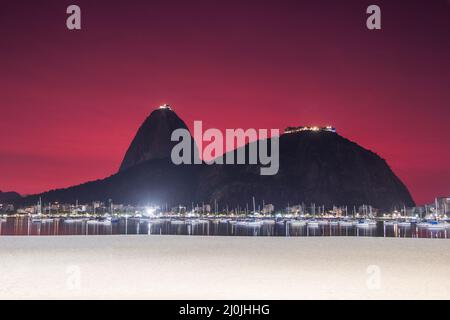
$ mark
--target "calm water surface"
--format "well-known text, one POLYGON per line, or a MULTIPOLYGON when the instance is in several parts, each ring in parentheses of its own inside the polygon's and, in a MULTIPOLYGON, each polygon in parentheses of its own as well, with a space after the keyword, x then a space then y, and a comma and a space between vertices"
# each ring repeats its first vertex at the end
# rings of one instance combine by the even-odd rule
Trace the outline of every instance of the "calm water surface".
POLYGON ((419 227, 414 223, 409 226, 387 225, 382 221, 378 221, 376 226, 370 227, 324 223, 308 225, 299 221, 283 220, 238 221, 230 219, 162 219, 122 218, 111 221, 99 221, 84 219, 66 219, 60 218, 41 221, 34 221, 26 217, 2 219, 0 223, 0 236, 13 235, 47 236, 60 235, 109 235, 113 234, 154 235, 244 236, 310 237, 319 236, 345 236, 378 237, 425 238, 449 238, 450 228, 435 230, 419 227))

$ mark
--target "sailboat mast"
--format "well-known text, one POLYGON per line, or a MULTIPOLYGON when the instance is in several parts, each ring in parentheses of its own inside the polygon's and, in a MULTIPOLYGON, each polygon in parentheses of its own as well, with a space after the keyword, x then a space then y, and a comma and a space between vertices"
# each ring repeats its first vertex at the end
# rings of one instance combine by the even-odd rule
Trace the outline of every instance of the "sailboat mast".
POLYGON ((256 213, 256 209, 255 198, 254 196, 252 197, 253 203, 253 213, 256 213))

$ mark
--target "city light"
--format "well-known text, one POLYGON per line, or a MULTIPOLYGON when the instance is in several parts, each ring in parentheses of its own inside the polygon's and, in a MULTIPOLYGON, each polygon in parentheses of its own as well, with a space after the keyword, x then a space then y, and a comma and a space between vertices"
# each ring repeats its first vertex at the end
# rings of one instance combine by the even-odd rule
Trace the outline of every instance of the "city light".
POLYGON ((164 104, 160 106, 159 109, 163 109, 172 110, 170 105, 166 104, 164 104))
POLYGON ((146 210, 145 208, 146 215, 151 216, 153 216, 155 214, 156 210, 156 208, 152 207, 146 207, 146 210))

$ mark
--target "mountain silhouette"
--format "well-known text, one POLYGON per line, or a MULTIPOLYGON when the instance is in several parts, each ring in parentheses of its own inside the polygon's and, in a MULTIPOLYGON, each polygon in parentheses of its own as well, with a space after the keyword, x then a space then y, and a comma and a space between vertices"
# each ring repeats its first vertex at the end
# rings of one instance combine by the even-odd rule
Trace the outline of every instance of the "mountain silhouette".
POLYGON ((171 142, 171 135, 174 130, 182 128, 188 130, 186 125, 168 105, 164 105, 153 111, 140 127, 137 132, 137 133, 127 151, 120 167, 119 171, 123 171, 149 160, 170 158, 172 148, 178 142, 171 142))
MULTIPOLYGON (((171 108, 166 106, 152 112, 140 127, 127 152, 118 172, 107 178, 64 189, 53 190, 45 193, 24 198, 20 203, 27 204, 35 203, 41 196, 43 201, 76 202, 106 201, 111 198, 116 203, 133 204, 186 205, 190 207, 192 203, 219 203, 219 207, 250 206, 253 196, 259 202, 272 203, 279 209, 289 205, 304 203, 308 205, 312 203, 329 207, 336 205, 356 206, 366 204, 382 209, 414 205, 413 199, 405 186, 381 157, 334 132, 318 131, 307 131, 284 134, 279 137, 280 161, 279 173, 272 176, 260 176, 260 164, 250 165, 174 165, 170 158, 171 149, 177 143, 171 141, 170 137, 173 130, 187 127, 171 108)), ((248 156, 249 144, 244 147, 248 156)))
POLYGON ((0 189, 0 203, 10 203, 16 201, 21 198, 21 195, 19 193, 15 192, 2 192, 0 189))
MULTIPOLYGON (((282 206, 302 204, 309 205, 313 203, 329 207, 346 205, 357 206, 365 204, 369 204, 377 208, 389 209, 394 207, 415 206, 414 202, 407 188, 393 172, 385 161, 374 153, 361 147, 336 133, 323 131, 317 132, 305 131, 296 133, 284 134, 279 137, 279 154, 280 164, 278 174, 271 176, 260 175, 261 164, 251 165, 209 166, 202 171, 199 186, 197 191, 198 197, 210 202, 226 203, 232 207, 248 205, 252 207, 252 197, 255 197, 259 205, 263 202, 273 204, 278 207, 282 206)), ((249 145, 245 145, 245 155, 249 154, 249 145)), ((260 142, 255 142, 257 149, 260 142)), ((233 150, 236 156, 238 150, 233 150)))

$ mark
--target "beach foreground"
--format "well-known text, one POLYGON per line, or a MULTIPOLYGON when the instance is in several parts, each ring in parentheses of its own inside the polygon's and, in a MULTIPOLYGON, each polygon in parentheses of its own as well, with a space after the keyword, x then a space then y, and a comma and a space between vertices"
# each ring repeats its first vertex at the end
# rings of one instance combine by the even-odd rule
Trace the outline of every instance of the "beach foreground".
POLYGON ((0 237, 0 299, 187 299, 428 299, 450 299, 450 240, 366 238, 288 238, 236 237, 154 236, 117 236, 25 237, 16 236, 12 237, 0 237))

